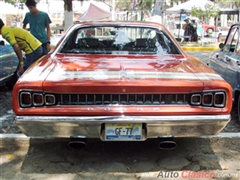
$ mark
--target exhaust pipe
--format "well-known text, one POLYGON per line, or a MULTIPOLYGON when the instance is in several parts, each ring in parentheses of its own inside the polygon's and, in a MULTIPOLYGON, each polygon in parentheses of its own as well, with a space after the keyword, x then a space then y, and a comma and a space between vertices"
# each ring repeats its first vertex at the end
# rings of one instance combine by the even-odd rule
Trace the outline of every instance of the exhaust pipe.
POLYGON ((175 141, 174 142, 172 138, 165 138, 161 139, 161 140, 158 146, 160 148, 158 149, 167 150, 171 150, 175 149, 177 145, 175 141))
POLYGON ((72 137, 69 142, 68 144, 68 148, 72 150, 75 149, 82 149, 86 148, 87 144, 86 143, 86 138, 72 137))

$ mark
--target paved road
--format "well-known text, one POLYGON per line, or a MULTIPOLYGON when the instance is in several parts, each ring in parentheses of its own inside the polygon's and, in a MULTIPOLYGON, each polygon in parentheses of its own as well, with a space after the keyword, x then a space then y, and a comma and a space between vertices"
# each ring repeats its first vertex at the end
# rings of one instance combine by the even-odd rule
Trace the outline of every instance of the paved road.
POLYGON ((62 180, 76 180, 80 179, 87 180, 103 180, 107 179, 112 180, 120 180, 125 179, 132 180, 154 179, 174 179, 178 180, 189 179, 197 179, 208 180, 212 179, 221 180, 240 180, 240 143, 239 138, 240 134, 236 135, 229 137, 220 136, 209 138, 181 138, 175 139, 178 145, 176 149, 172 150, 160 150, 157 146, 160 140, 156 139, 150 139, 144 142, 102 142, 96 139, 89 140, 87 148, 83 150, 71 150, 67 148, 68 139, 29 139, 27 144, 22 141, 20 147, 16 141, 9 141, 5 139, 3 148, 1 150, 0 179, 5 180, 26 180, 31 179, 38 180, 42 179, 49 180, 57 179, 62 180), (205 176, 202 178, 196 177, 193 172, 199 172, 205 176), (174 173, 175 176, 171 178, 166 178, 169 173, 174 173), (210 174, 215 177, 210 177, 210 174))
POLYGON ((204 61, 204 62, 208 59, 209 55, 211 52, 212 51, 185 51, 186 53, 199 59, 200 60, 204 61))

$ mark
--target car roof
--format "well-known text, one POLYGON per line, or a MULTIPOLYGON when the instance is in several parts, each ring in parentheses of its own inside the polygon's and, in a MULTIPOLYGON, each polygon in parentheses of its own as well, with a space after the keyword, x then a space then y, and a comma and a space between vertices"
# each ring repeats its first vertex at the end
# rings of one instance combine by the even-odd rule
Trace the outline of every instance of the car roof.
POLYGON ((233 26, 240 26, 240 22, 237 22, 232 25, 231 24, 231 28, 233 26))
POLYGON ((76 22, 75 25, 78 24, 76 25, 91 26, 126 26, 124 25, 131 26, 139 26, 152 27, 157 28, 155 27, 164 28, 164 26, 162 24, 154 22, 148 21, 85 21, 83 22, 76 22))

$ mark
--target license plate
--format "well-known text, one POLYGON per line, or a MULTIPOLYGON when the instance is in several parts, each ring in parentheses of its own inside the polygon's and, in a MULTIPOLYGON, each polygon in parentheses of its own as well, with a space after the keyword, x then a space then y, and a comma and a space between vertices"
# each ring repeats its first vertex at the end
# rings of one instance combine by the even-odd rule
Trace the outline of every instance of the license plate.
POLYGON ((129 123, 123 124, 112 124, 108 123, 106 124, 105 125, 105 140, 108 141, 138 141, 142 139, 142 124, 127 124, 129 123))

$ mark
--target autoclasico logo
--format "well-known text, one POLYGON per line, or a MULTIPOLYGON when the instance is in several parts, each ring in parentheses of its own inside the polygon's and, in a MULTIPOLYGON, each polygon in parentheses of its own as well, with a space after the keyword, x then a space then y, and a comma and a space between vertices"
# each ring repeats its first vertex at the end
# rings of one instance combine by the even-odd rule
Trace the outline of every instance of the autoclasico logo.
POLYGON ((195 172, 195 171, 184 170, 180 172, 176 172, 172 171, 171 172, 159 171, 157 178, 179 178, 177 177, 186 178, 216 178, 220 177, 225 178, 234 178, 232 177, 238 178, 239 176, 239 174, 238 173, 224 172, 202 171, 195 172))

